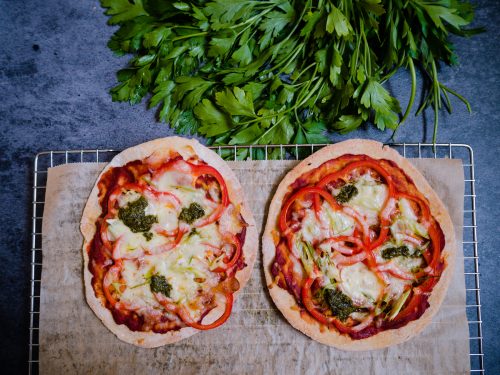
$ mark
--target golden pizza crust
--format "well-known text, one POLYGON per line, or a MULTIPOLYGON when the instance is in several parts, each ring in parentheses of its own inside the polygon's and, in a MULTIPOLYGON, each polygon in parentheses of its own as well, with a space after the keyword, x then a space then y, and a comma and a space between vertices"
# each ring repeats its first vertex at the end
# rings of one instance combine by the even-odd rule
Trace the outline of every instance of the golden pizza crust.
POLYGON ((451 219, 444 205, 423 176, 413 165, 396 151, 387 146, 375 141, 357 139, 342 142, 325 147, 304 160, 286 175, 279 185, 270 205, 267 221, 262 240, 263 264, 266 280, 271 296, 276 305, 291 325, 318 342, 345 350, 357 351, 378 349, 401 343, 419 334, 431 321, 433 317, 437 312, 444 298, 452 276, 456 254, 455 233, 451 219), (366 339, 354 340, 347 335, 342 335, 337 332, 326 329, 320 330, 320 324, 313 319, 303 319, 294 297, 286 290, 275 285, 270 270, 275 257, 275 246, 273 239, 272 232, 277 230, 277 222, 285 196, 289 191, 289 187, 297 178, 327 161, 345 154, 364 154, 376 159, 385 159, 394 161, 413 181, 415 186, 428 200, 432 216, 439 222, 445 238, 445 245, 442 252, 446 265, 439 281, 432 291, 428 301, 430 306, 419 319, 410 322, 402 328, 383 331, 366 339))
MULTIPOLYGON (((157 157, 168 156, 170 151, 176 151, 186 159, 195 155, 220 172, 226 183, 230 200, 235 206, 240 207, 240 212, 243 218, 248 225, 242 250, 247 266, 243 269, 238 271, 235 275, 240 284, 240 289, 234 295, 238 294, 249 280, 256 257, 258 246, 258 235, 254 219, 244 199, 244 195, 239 182, 231 169, 218 155, 195 140, 178 137, 168 137, 147 142, 127 149, 114 157, 110 163, 106 166, 98 177, 83 212, 80 229, 84 237, 84 242, 82 250, 84 261, 84 282, 86 298, 89 305, 104 324, 108 328, 122 340, 128 343, 143 347, 152 348, 176 342, 195 334, 198 330, 188 327, 162 334, 151 332, 133 332, 125 325, 116 324, 111 313, 95 295, 91 282, 93 274, 88 269, 89 259, 87 248, 94 236, 96 228, 95 223, 101 213, 101 209, 98 199, 98 188, 97 184, 103 174, 107 172, 110 168, 122 166, 131 161, 145 159, 154 153, 157 157)), ((206 324, 213 321, 223 313, 225 306, 218 306, 208 313, 202 321, 206 324)))

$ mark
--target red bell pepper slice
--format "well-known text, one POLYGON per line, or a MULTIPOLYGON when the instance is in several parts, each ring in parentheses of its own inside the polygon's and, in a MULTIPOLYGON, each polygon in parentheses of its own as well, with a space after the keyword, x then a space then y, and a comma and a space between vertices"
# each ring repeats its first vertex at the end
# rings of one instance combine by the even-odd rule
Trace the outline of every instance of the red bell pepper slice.
POLYGON ((429 236, 431 240, 433 249, 432 254, 430 258, 425 254, 426 260, 430 269, 435 273, 437 267, 440 260, 441 250, 441 236, 439 232, 436 227, 436 223, 431 223, 431 215, 430 210, 427 203, 419 197, 404 193, 397 193, 397 198, 404 198, 412 201, 417 203, 420 208, 423 219, 430 225, 428 229, 429 236))
POLYGON ((387 272, 396 277, 400 279, 407 280, 415 280, 415 275, 413 274, 400 269, 391 261, 385 263, 378 266, 377 269, 380 271, 387 272))
POLYGON ((226 322, 230 315, 232 310, 233 302, 233 293, 225 293, 224 295, 226 300, 225 309, 222 315, 218 319, 211 323, 206 325, 193 321, 187 310, 184 306, 180 306, 178 312, 179 317, 181 318, 184 323, 190 327, 200 330, 207 330, 215 328, 221 325, 226 322))
POLYGON ((235 248, 233 255, 229 260, 225 259, 224 260, 224 265, 222 266, 217 267, 214 271, 215 272, 224 272, 232 268, 236 264, 239 259, 241 255, 241 244, 239 240, 236 236, 231 234, 230 236, 233 244, 234 244, 235 248))
POLYGON ((349 256, 345 256, 339 253, 335 254, 333 258, 334 262, 339 266, 348 266, 353 265, 362 261, 366 259, 368 255, 367 252, 361 252, 354 255, 349 256))
POLYGON ((186 161, 181 158, 176 158, 178 159, 172 159, 161 165, 158 169, 154 170, 153 175, 153 177, 164 173, 173 169, 180 172, 186 173, 190 173, 192 164, 186 161))
POLYGON ((394 319, 395 323, 396 323, 412 316, 419 317, 419 313, 423 308, 422 304, 424 301, 425 295, 417 288, 413 288, 413 294, 411 298, 404 309, 399 312, 394 319))
POLYGON ((308 194, 315 194, 319 195, 325 199, 333 208, 337 210, 341 210, 341 208, 333 197, 326 191, 322 189, 315 187, 306 187, 301 189, 295 193, 288 199, 284 205, 280 214, 279 221, 280 230, 285 233, 288 228, 287 221, 287 217, 288 211, 291 205, 297 200, 302 198, 308 194))
POLYGON ((394 188, 392 182, 392 178, 384 168, 380 166, 377 162, 369 160, 362 160, 360 161, 352 162, 339 171, 335 172, 331 174, 327 175, 320 180, 316 185, 321 188, 325 187, 327 184, 345 175, 353 170, 357 168, 364 167, 369 168, 374 170, 383 177, 386 182, 388 186, 389 192, 389 196, 393 195, 394 188))
POLYGON ((111 218, 111 217, 108 213, 102 220, 100 224, 99 232, 100 236, 103 246, 109 255, 111 255, 113 251, 113 247, 110 240, 109 241, 107 233, 108 225, 107 220, 111 218))
POLYGON ((173 249, 177 247, 185 234, 187 233, 187 231, 179 229, 178 229, 176 233, 174 241, 171 242, 163 245, 160 245, 152 249, 150 249, 150 253, 155 254, 156 254, 168 251, 173 249))
POLYGON ((218 220, 229 203, 228 191, 224 180, 221 174, 215 169, 207 165, 196 165, 190 164, 193 170, 194 182, 199 177, 203 175, 209 175, 215 178, 219 185, 221 190, 221 201, 217 208, 212 212, 210 216, 199 220, 195 225, 198 227, 202 227, 207 225, 218 220))
POLYGON ((116 305, 117 301, 113 296, 109 288, 112 286, 113 280, 118 280, 118 278, 122 268, 122 260, 117 260, 114 265, 109 268, 103 279, 103 288, 104 294, 106 298, 113 308, 116 305))
POLYGON ((323 324, 328 325, 334 322, 332 318, 326 316, 317 310, 312 300, 311 288, 313 283, 316 280, 312 278, 308 278, 303 286, 301 295, 302 297, 302 301, 307 311, 319 322, 323 324))
MULTIPOLYGON (((363 244, 359 238, 352 236, 337 236, 335 237, 331 237, 324 240, 320 245, 321 246, 325 244, 332 246, 333 250, 337 251, 342 254, 347 255, 352 255, 362 251, 364 247, 363 244), (347 247, 342 245, 342 243, 351 243, 355 245, 354 247, 347 247)), ((322 251, 316 250, 320 252, 322 251)))

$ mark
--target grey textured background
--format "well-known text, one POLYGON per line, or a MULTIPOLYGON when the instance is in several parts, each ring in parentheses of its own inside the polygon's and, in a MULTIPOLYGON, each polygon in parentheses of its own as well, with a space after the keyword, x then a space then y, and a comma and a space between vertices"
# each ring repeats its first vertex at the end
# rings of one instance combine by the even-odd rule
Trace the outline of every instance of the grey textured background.
MULTIPOLYGON (((123 148, 172 133, 165 125, 156 122, 152 111, 147 111, 145 104, 132 107, 127 104, 111 102, 108 91, 115 83, 114 72, 126 64, 127 58, 116 58, 105 46, 114 29, 106 25, 106 18, 97 0, 82 0, 78 1, 50 0, 43 1, 0 0, 0 244, 0 360, 2 372, 19 373, 27 370, 28 326, 30 205, 32 161, 38 151, 53 149, 98 148, 123 148)), ((477 195, 478 227, 485 347, 485 366, 488 373, 500 374, 500 343, 499 328, 500 295, 498 288, 499 192, 500 186, 498 177, 500 142, 499 120, 500 42, 500 2, 493 0, 475 0, 477 7, 476 25, 485 25, 489 31, 470 40, 454 38, 460 61, 459 67, 441 69, 441 81, 468 97, 474 112, 470 116, 458 100, 453 100, 454 114, 441 113, 439 141, 471 144, 475 152, 477 195)), ((432 111, 427 111, 426 115, 410 119, 399 133, 398 141, 415 142, 431 141, 432 111)), ((407 102, 410 81, 409 76, 404 71, 391 79, 390 86, 403 105, 407 102)), ((362 129, 347 136, 332 135, 332 141, 353 137, 371 138, 386 142, 390 135, 370 129, 362 129)))

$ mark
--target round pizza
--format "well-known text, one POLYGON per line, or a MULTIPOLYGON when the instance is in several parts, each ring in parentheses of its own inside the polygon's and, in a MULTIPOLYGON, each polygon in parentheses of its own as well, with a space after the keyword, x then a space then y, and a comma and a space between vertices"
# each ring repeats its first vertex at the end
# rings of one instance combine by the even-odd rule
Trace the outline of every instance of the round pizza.
POLYGON ((130 148, 117 155, 102 171, 90 195, 82 217, 81 228, 85 240, 83 248, 85 289, 87 302, 104 324, 122 340, 142 347, 154 347, 178 341, 199 331, 218 327, 230 317, 235 296, 248 280, 255 260, 258 244, 254 220, 244 201, 241 187, 232 171, 220 157, 194 140, 172 137, 156 140, 130 148))
POLYGON ((289 172, 280 184, 270 205, 268 219, 263 238, 263 250, 265 274, 271 296, 287 320, 296 328, 319 342, 347 350, 366 350, 380 348, 403 342, 418 333, 429 323, 441 304, 451 277, 455 255, 454 230, 449 216, 443 204, 421 174, 405 159, 394 150, 377 142, 364 140, 350 140, 326 147, 310 156, 289 172))

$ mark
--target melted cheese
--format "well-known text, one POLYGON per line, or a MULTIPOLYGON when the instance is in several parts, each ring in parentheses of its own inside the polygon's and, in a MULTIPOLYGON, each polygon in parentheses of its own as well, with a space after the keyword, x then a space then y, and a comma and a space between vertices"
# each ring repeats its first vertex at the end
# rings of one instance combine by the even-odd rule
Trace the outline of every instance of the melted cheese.
POLYGON ((316 216, 313 210, 307 209, 305 215, 301 223, 300 233, 304 241, 311 243, 315 241, 320 241, 328 236, 329 231, 318 224, 316 216))
POLYGON ((425 226, 417 221, 418 219, 415 213, 412 209, 411 206, 407 200, 403 198, 398 201, 398 206, 400 213, 396 219, 390 227, 391 233, 395 240, 398 245, 401 245, 403 242, 406 234, 415 234, 421 237, 425 238, 429 238, 428 232, 425 226))
POLYGON ((358 193, 347 202, 346 205, 354 209, 364 217, 369 226, 378 224, 379 220, 378 216, 387 197, 388 191, 387 187, 385 184, 375 181, 371 175, 367 173, 361 176, 354 184, 358 191, 358 193))
POLYGON ((145 210, 145 215, 153 215, 157 217, 158 221, 157 225, 162 229, 170 232, 178 228, 179 224, 178 217, 179 213, 178 210, 173 207, 172 204, 163 202, 156 200, 148 200, 148 205, 145 210))
POLYGON ((393 300, 394 301, 398 299, 402 295, 405 290, 407 286, 412 284, 412 281, 408 280, 403 280, 393 276, 387 273, 386 277, 389 283, 385 289, 385 292, 389 300, 393 300))
POLYGON ((219 220, 220 231, 223 233, 239 233, 243 228, 243 224, 240 216, 236 209, 236 208, 233 204, 229 204, 221 216, 219 220))
POLYGON ((374 272, 372 272, 364 263, 360 262, 350 266, 344 267, 341 272, 341 280, 340 287, 343 292, 350 297, 355 305, 365 307, 373 307, 374 304, 378 299, 382 292, 384 287, 374 272))
POLYGON ((354 219, 350 216, 342 212, 334 210, 331 207, 327 202, 323 202, 320 213, 320 220, 325 223, 329 230, 330 230, 329 237, 342 235, 347 236, 351 235, 354 231, 355 225, 354 219))
POLYGON ((334 236, 347 235, 352 235, 355 225, 354 219, 342 212, 333 210, 327 202, 323 202, 319 215, 321 223, 318 223, 318 219, 314 210, 311 208, 305 210, 305 215, 301 223, 301 227, 300 232, 304 241, 312 243, 334 236))

